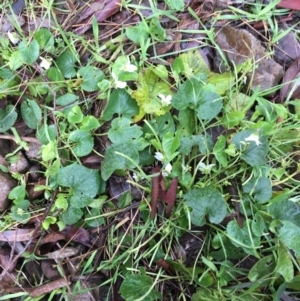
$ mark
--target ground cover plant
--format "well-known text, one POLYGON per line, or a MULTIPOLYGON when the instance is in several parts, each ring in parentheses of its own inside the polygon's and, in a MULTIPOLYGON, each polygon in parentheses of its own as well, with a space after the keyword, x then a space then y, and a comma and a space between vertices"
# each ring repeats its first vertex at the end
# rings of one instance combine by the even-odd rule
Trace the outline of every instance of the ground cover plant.
POLYGON ((299 68, 300 46, 298 42, 299 6, 291 1, 102 1, 51 1, 18 0, 1 2, 0 37, 0 231, 1 300, 200 300, 299 300, 300 216, 299 193, 299 68))

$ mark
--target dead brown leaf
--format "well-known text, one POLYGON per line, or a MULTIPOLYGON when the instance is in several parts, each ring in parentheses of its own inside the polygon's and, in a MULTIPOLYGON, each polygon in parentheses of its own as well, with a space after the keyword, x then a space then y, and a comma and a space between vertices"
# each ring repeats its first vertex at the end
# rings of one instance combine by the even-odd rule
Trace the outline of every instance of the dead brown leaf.
POLYGON ((0 234, 0 241, 12 242, 19 241, 17 242, 22 242, 26 241, 31 240, 41 235, 41 230, 34 231, 36 230, 34 229, 17 229, 15 230, 10 230, 4 231, 1 233, 0 234), (35 234, 34 235, 34 236, 31 235, 35 234))
POLYGON ((86 32, 87 30, 91 28, 93 15, 95 17, 98 23, 103 21, 110 17, 114 14, 120 9, 121 1, 122 0, 112 0, 108 1, 102 0, 97 0, 92 3, 89 6, 82 14, 77 22, 81 22, 84 23, 73 31, 77 34, 82 34, 86 32))
POLYGON ((157 212, 157 205, 158 199, 159 199, 167 204, 166 217, 170 217, 172 209, 173 209, 175 203, 178 183, 178 178, 176 177, 172 180, 169 189, 166 190, 165 183, 163 176, 162 176, 160 167, 156 166, 153 170, 153 174, 154 173, 160 172, 158 173, 160 174, 152 178, 151 202, 151 218, 154 218, 157 212))
POLYGON ((298 0, 294 1, 296 0, 282 0, 277 6, 284 8, 296 10, 300 10, 300 1, 298 0))
POLYGON ((36 297, 41 296, 41 295, 55 290, 59 288, 64 287, 70 284, 70 281, 68 281, 64 278, 60 278, 60 279, 55 280, 47 283, 38 287, 31 289, 29 295, 32 297, 36 297))
POLYGON ((288 98, 292 99, 295 98, 299 98, 300 96, 300 90, 299 83, 295 83, 296 78, 299 82, 300 64, 300 57, 298 57, 291 65, 286 72, 283 78, 282 83, 285 85, 281 88, 280 93, 280 101, 283 102, 288 98))

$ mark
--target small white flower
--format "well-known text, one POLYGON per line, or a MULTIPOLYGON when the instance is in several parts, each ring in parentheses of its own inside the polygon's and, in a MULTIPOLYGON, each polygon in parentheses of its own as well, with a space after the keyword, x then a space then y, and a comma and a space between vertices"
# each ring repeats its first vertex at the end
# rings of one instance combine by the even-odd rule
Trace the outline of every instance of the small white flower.
POLYGON ((133 173, 132 178, 137 182, 138 182, 140 178, 139 177, 136 173, 133 173))
POLYGON ((51 67, 52 61, 52 59, 51 58, 47 59, 42 57, 40 57, 41 61, 39 65, 40 67, 46 70, 47 70, 51 67))
POLYGON ((158 97, 162 98, 161 99, 161 103, 163 107, 167 106, 171 104, 172 97, 173 96, 169 95, 166 96, 162 94, 158 94, 158 97))
POLYGON ((7 32, 7 35, 11 43, 15 45, 19 43, 20 39, 19 35, 17 33, 13 32, 7 32))
POLYGON ((130 72, 131 73, 136 71, 137 69, 137 67, 135 65, 131 64, 128 55, 127 57, 127 61, 126 65, 122 66, 120 69, 126 72, 130 72))
POLYGON ((155 152, 155 156, 154 154, 155 159, 159 161, 163 161, 164 159, 164 155, 163 154, 159 152, 155 152))
POLYGON ((198 165, 198 169, 204 174, 210 174, 210 173, 212 169, 215 165, 216 164, 212 164, 206 165, 205 163, 201 162, 199 162, 198 165))
POLYGON ((190 171, 191 170, 191 166, 186 165, 186 166, 182 164, 182 166, 181 164, 183 174, 185 174, 185 173, 190 171))
POLYGON ((172 169, 172 166, 169 162, 162 171, 162 175, 165 177, 166 177, 171 173, 172 169))
POLYGON ((245 139, 246 142, 251 142, 251 141, 255 142, 255 143, 257 146, 261 144, 262 144, 259 140, 259 135, 254 133, 251 134, 251 135, 246 138, 245 139))
POLYGON ((116 75, 112 72, 112 76, 114 80, 114 84, 113 84, 115 88, 119 88, 122 89, 126 87, 127 85, 127 83, 125 82, 119 81, 116 75))

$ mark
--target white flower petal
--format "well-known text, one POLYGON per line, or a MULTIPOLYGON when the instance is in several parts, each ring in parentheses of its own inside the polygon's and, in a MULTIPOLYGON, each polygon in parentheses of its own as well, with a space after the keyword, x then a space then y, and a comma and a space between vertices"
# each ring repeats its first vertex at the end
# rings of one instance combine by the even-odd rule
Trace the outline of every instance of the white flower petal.
POLYGON ((166 106, 170 105, 171 103, 172 97, 173 96, 169 95, 166 96, 162 94, 158 94, 158 97, 161 98, 161 103, 163 107, 166 106))
POLYGON ((127 83, 125 82, 119 81, 117 76, 112 72, 112 76, 114 80, 114 84, 112 85, 116 88, 118 88, 122 89, 126 87, 127 85, 127 83))
POLYGON ((163 154, 159 152, 155 152, 155 156, 154 154, 155 159, 159 161, 163 161, 164 157, 164 155, 163 154))
POLYGON ((41 61, 39 65, 40 67, 46 70, 47 70, 51 67, 52 63, 52 59, 48 59, 41 57, 40 56, 41 61))
POLYGON ((206 174, 210 174, 210 173, 212 169, 215 165, 216 164, 212 164, 206 165, 205 163, 201 162, 199 162, 198 167, 198 168, 202 173, 206 174))
POLYGON ((165 171, 169 173, 171 173, 172 169, 172 165, 169 163, 168 163, 165 168, 165 171))
POLYGON ((127 85, 127 83, 125 82, 120 81, 116 81, 115 83, 115 87, 118 88, 122 89, 126 87, 127 85))
POLYGON ((13 32, 7 32, 7 35, 11 43, 15 45, 19 43, 20 39, 19 35, 17 33, 13 32))
POLYGON ((136 71, 137 69, 137 67, 133 64, 131 64, 128 55, 127 57, 127 62, 124 66, 123 65, 120 69, 124 71, 129 72, 131 73, 136 71))
POLYGON ((259 141, 259 135, 254 133, 251 134, 251 135, 245 138, 245 141, 248 142, 255 142, 256 146, 257 145, 263 144, 259 141))

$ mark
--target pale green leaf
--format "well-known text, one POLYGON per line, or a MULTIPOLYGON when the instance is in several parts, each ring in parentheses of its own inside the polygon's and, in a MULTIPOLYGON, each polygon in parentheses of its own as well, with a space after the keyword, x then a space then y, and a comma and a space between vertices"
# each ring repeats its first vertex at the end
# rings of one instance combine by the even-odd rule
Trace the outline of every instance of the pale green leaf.
POLYGON ((163 81, 153 72, 149 69, 147 69, 140 73, 138 77, 137 83, 138 89, 134 91, 132 95, 136 100, 138 105, 142 111, 148 114, 163 115, 170 110, 170 106, 163 106, 161 99, 158 95, 161 94, 165 96, 172 95, 171 88, 170 90, 170 85, 163 81))

